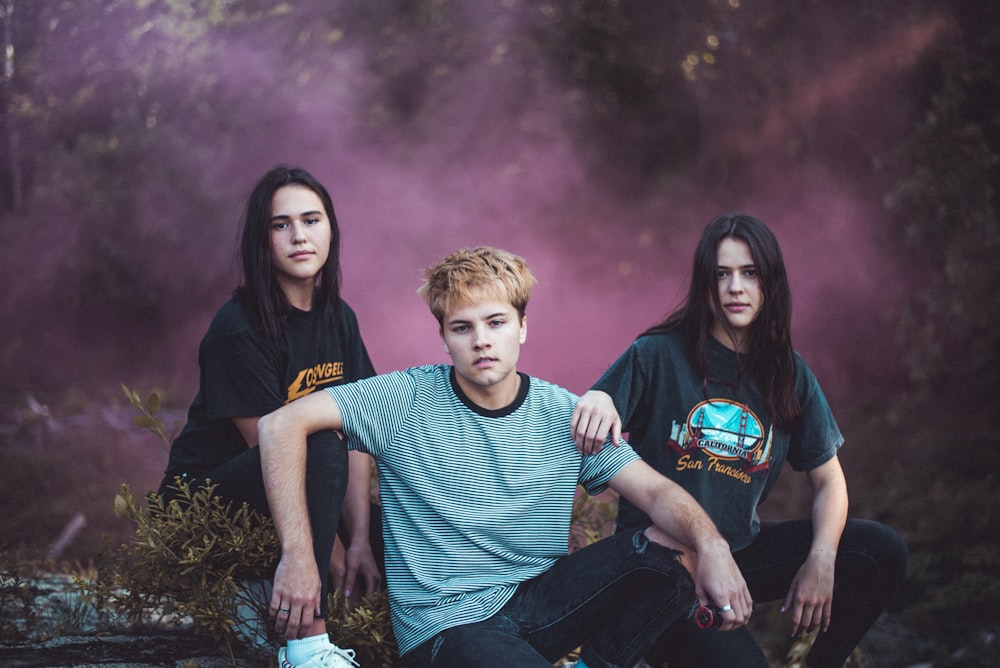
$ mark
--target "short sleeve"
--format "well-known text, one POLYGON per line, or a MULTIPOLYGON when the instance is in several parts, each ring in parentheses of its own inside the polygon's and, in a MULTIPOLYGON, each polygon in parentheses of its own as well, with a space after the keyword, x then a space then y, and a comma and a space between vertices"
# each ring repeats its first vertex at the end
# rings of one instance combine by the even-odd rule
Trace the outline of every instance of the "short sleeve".
POLYGON ((248 333, 243 332, 225 335, 204 343, 200 352, 203 384, 202 390, 208 418, 213 419, 259 416, 275 410, 283 404, 284 398, 279 390, 283 385, 279 367, 280 355, 275 347, 248 333))
POLYGON ((845 440, 838 426, 825 396, 816 378, 802 359, 796 354, 796 373, 795 388, 802 410, 801 418, 793 432, 788 455, 788 463, 796 471, 808 471, 816 468, 833 458, 845 440))

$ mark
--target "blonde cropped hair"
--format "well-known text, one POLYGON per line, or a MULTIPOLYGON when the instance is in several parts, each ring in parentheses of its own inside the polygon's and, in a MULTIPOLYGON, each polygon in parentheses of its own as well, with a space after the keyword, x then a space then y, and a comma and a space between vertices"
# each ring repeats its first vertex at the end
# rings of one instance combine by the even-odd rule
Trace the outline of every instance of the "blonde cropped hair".
POLYGON ((536 279, 523 258, 503 250, 484 246, 470 250, 464 249, 454 252, 424 271, 425 282, 417 291, 425 299, 432 313, 442 327, 446 316, 454 307, 482 298, 493 298, 511 303, 522 319, 536 279))

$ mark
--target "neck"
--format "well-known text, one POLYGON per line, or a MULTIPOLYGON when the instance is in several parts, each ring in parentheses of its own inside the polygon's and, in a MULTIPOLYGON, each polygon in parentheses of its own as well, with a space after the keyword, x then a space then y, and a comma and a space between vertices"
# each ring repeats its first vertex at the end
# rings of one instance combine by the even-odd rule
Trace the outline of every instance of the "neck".
POLYGON ((738 332, 729 330, 722 327, 713 327, 710 335, 727 348, 741 354, 745 353, 745 332, 738 332))
POLYGON ((502 409, 512 404, 517 397, 521 381, 519 374, 513 369, 508 376, 501 382, 486 386, 475 385, 466 382, 460 375, 456 373, 456 380, 463 393, 474 403, 483 409, 493 411, 502 409))
POLYGON ((314 285, 310 282, 298 282, 291 284, 281 284, 281 288, 290 305, 299 310, 304 311, 310 311, 313 305, 314 285))

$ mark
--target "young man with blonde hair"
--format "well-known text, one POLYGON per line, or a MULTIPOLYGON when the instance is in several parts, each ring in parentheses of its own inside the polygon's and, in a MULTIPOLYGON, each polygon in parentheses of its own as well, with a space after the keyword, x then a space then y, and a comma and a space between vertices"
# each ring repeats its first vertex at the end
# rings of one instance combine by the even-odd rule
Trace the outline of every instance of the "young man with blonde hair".
POLYGON ((728 629, 744 624, 750 614, 751 598, 726 544, 695 500, 678 486, 649 468, 626 443, 581 456, 567 427, 577 398, 568 391, 517 371, 518 354, 527 334, 525 310, 535 279, 521 258, 501 250, 484 247, 453 253, 426 271, 426 282, 419 290, 436 318, 451 365, 430 365, 378 376, 299 399, 264 417, 259 426, 265 485, 283 550, 275 577, 271 612, 291 607, 290 625, 307 623, 318 608, 319 576, 314 565, 302 492, 306 436, 326 428, 344 432, 350 448, 367 452, 377 461, 384 518, 386 573, 394 630, 401 654, 410 666, 547 666, 582 644, 583 666, 632 666, 667 625, 690 614, 699 601, 719 604, 728 629), (648 529, 616 535, 568 554, 568 538, 575 490, 579 483, 592 495, 610 487, 646 511, 654 522, 648 529))

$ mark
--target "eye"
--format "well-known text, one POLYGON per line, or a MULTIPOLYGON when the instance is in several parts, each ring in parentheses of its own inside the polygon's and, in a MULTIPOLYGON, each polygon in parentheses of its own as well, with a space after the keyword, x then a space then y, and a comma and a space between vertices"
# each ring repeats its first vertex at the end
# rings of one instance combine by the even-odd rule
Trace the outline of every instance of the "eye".
POLYGON ((284 230, 289 226, 289 222, 276 222, 272 224, 271 229, 277 231, 284 230))
POLYGON ((307 225, 314 225, 320 223, 322 219, 319 217, 310 217, 304 220, 307 225))
POLYGON ((451 328, 452 333, 460 334, 465 332, 469 330, 469 325, 456 325, 451 328))
POLYGON ((505 324, 506 321, 502 319, 494 319, 489 322, 489 323, 491 327, 499 327, 505 324))
POLYGON ((726 278, 729 274, 730 273, 726 270, 722 269, 718 269, 716 272, 716 277, 721 280, 722 279, 726 278))

